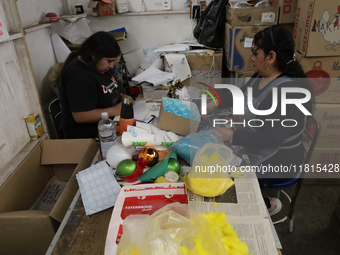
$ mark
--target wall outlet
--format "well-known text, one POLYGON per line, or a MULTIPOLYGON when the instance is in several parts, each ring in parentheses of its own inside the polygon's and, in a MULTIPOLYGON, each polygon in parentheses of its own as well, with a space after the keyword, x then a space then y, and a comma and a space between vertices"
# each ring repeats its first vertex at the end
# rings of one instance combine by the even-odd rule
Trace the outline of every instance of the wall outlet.
POLYGON ((200 19, 201 15, 201 6, 199 5, 193 5, 192 8, 192 16, 191 14, 192 19, 200 19))

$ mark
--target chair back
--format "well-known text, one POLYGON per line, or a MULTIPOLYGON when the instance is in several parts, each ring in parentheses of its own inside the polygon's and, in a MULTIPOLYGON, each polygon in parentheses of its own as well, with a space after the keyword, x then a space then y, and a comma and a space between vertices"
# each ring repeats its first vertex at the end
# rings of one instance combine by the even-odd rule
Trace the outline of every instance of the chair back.
POLYGON ((310 161, 312 157, 312 155, 316 146, 319 134, 321 132, 321 128, 319 124, 316 119, 312 116, 307 117, 307 123, 304 131, 302 137, 303 135, 302 141, 304 145, 305 152, 306 158, 305 156, 304 164, 309 164, 310 161), (309 146, 308 150, 305 148, 309 146))
POLYGON ((59 98, 56 98, 50 103, 48 109, 50 118, 52 122, 57 135, 59 139, 65 138, 62 130, 61 125, 62 112, 59 98))

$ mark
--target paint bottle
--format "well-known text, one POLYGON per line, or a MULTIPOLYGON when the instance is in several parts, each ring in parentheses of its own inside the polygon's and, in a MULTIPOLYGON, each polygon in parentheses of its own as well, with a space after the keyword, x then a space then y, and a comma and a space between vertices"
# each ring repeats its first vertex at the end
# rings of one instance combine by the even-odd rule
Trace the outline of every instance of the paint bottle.
POLYGON ((122 133, 127 131, 127 127, 128 125, 133 126, 135 121, 134 116, 132 100, 130 97, 125 97, 122 105, 120 117, 119 134, 122 135, 122 133))

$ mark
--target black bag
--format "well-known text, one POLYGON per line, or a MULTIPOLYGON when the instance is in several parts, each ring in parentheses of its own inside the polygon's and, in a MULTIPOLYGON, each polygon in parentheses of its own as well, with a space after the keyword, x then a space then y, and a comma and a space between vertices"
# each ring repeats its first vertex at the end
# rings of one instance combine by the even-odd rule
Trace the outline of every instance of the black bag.
POLYGON ((193 33, 195 38, 197 39, 199 43, 204 45, 208 47, 219 48, 223 47, 223 44, 225 28, 224 27, 226 19, 226 6, 230 0, 212 0, 201 15, 201 19, 198 22, 195 28, 193 33))

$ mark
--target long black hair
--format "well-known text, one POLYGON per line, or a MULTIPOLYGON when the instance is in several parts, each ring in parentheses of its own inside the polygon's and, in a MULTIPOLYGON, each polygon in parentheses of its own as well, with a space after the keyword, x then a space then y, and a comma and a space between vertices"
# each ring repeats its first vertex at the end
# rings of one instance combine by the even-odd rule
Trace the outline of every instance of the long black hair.
MULTIPOLYGON (((254 36, 253 45, 260 49, 264 51, 265 56, 267 56, 271 50, 276 53, 276 60, 274 64, 279 71, 291 78, 307 78, 300 64, 295 58, 294 50, 295 46, 292 34, 285 28, 279 25, 274 25, 263 29, 265 30, 260 31, 254 36)), ((307 79, 298 79, 297 81, 301 87, 308 89, 311 93, 312 97, 309 104, 307 106, 311 112, 313 109, 315 100, 312 87, 310 83, 307 79)))
POLYGON ((85 40, 85 41, 81 46, 79 50, 74 52, 71 52, 65 62, 64 67, 65 68, 71 60, 78 56, 83 60, 90 69, 94 69, 99 60, 104 57, 111 58, 115 58, 121 56, 121 51, 119 46, 116 40, 109 34, 105 32, 101 31, 95 33, 85 40))

